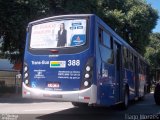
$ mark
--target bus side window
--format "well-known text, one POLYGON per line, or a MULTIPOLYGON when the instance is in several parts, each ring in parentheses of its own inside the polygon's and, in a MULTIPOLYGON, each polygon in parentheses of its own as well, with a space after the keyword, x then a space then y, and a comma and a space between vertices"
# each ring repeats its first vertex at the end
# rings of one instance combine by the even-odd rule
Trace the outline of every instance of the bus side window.
POLYGON ((102 33, 104 31, 100 28, 98 28, 98 38, 101 44, 103 42, 102 33))
POLYGON ((133 55, 131 51, 129 51, 129 60, 128 58, 129 62, 129 69, 133 71, 133 63, 134 65, 133 60, 133 55))
POLYGON ((111 34, 109 34, 103 30, 103 29, 99 27, 98 30, 98 38, 101 45, 99 46, 101 46, 100 49, 102 56, 102 60, 107 63, 113 64, 114 63, 114 59, 113 44, 113 37, 112 40, 110 35, 111 34))
POLYGON ((106 33, 108 32, 103 31, 103 45, 109 48, 111 48, 111 42, 110 37, 111 39, 110 34, 106 33))
POLYGON ((131 59, 130 57, 131 63, 131 69, 133 72, 134 66, 133 67, 134 64, 134 57, 132 52, 131 55, 131 59))
POLYGON ((104 31, 103 29, 99 27, 98 30, 98 35, 100 43, 106 47, 110 49, 113 49, 113 39, 108 32, 104 31))
POLYGON ((141 60, 139 58, 139 73, 142 74, 143 72, 143 64, 141 60))
POLYGON ((110 39, 111 49, 113 49, 113 37, 111 35, 110 39))
POLYGON ((128 51, 126 47, 123 48, 123 53, 124 63, 124 67, 128 69, 128 51))

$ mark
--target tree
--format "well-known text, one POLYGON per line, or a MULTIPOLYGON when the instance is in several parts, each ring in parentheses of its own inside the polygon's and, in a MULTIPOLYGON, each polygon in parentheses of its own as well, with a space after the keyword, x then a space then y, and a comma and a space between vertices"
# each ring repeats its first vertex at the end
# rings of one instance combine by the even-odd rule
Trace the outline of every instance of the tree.
POLYGON ((150 43, 146 48, 145 58, 147 59, 150 64, 152 68, 160 68, 160 33, 154 33, 150 34, 150 43))
POLYGON ((2 39, 1 45, 2 45, 0 49, 4 54, 5 57, 11 60, 12 63, 16 63, 14 62, 21 60, 22 62, 23 50, 24 52, 25 38, 26 29, 28 22, 29 22, 36 19, 41 18, 41 16, 45 15, 44 12, 46 9, 45 4, 43 4, 42 0, 33 0, 35 1, 27 0, 10 0, 4 1, 6 0, 0 0, 0 17, 1 15, 0 22, 0 36, 2 39))
POLYGON ((81 0, 77 1, 73 0, 6 0, 0 0, 0 35, 3 39, 1 50, 3 53, 7 53, 7 57, 14 62, 18 60, 22 60, 25 42, 25 31, 28 23, 31 21, 50 16, 64 14, 89 13, 93 13, 97 15, 101 18, 113 29, 132 46, 138 50, 142 55, 145 51, 145 47, 148 43, 149 40, 148 37, 149 34, 156 24, 156 21, 158 17, 158 13, 151 6, 146 4, 145 1, 139 0, 81 0))
POLYGON ((151 5, 146 4, 144 1, 140 0, 111 0, 113 1, 107 0, 103 0, 103 4, 104 10, 105 15, 103 19, 123 38, 134 48, 140 53, 143 55, 145 52, 145 48, 147 44, 149 44, 148 40, 149 41, 148 36, 152 29, 155 27, 157 19, 158 19, 158 15, 157 11, 152 8, 151 5))

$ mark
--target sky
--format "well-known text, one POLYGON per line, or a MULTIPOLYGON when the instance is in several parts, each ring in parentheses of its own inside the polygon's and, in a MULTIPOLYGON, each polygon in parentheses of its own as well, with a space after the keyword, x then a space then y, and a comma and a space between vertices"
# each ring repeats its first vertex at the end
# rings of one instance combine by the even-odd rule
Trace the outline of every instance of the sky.
MULTIPOLYGON (((151 5, 153 8, 158 10, 159 14, 160 17, 160 1, 160 0, 147 0, 147 3, 151 4, 151 5)), ((160 34, 160 18, 159 18, 157 22, 157 24, 155 28, 153 30, 154 34, 156 32, 159 32, 160 34)))

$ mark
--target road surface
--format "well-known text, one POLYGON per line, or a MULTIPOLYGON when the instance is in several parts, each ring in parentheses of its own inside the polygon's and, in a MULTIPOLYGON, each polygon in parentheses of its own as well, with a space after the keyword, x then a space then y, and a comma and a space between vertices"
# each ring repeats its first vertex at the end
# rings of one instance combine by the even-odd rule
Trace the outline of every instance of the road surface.
POLYGON ((79 108, 75 107, 69 102, 58 102, 39 100, 31 100, 23 99, 20 97, 18 97, 0 98, 0 120, 147 120, 151 120, 160 119, 160 116, 157 114, 160 114, 160 106, 158 106, 154 103, 153 94, 147 94, 144 101, 140 101, 132 102, 131 103, 128 109, 129 110, 122 110, 117 107, 118 106, 106 107, 85 108, 79 108))

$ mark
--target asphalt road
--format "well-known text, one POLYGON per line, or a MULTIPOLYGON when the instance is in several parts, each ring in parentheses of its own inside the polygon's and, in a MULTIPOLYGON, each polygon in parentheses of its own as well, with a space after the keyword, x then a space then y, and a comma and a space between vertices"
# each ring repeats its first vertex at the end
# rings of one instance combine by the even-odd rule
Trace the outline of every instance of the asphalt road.
POLYGON ((19 97, 0 98, 0 120, 147 120, 151 120, 160 119, 160 116, 157 115, 160 114, 160 106, 158 106, 154 103, 153 94, 147 94, 144 101, 141 101, 131 102, 129 107, 128 110, 121 110, 119 107, 115 106, 109 107, 81 108, 74 107, 70 102, 58 102, 39 100, 31 100, 23 99, 19 97))

